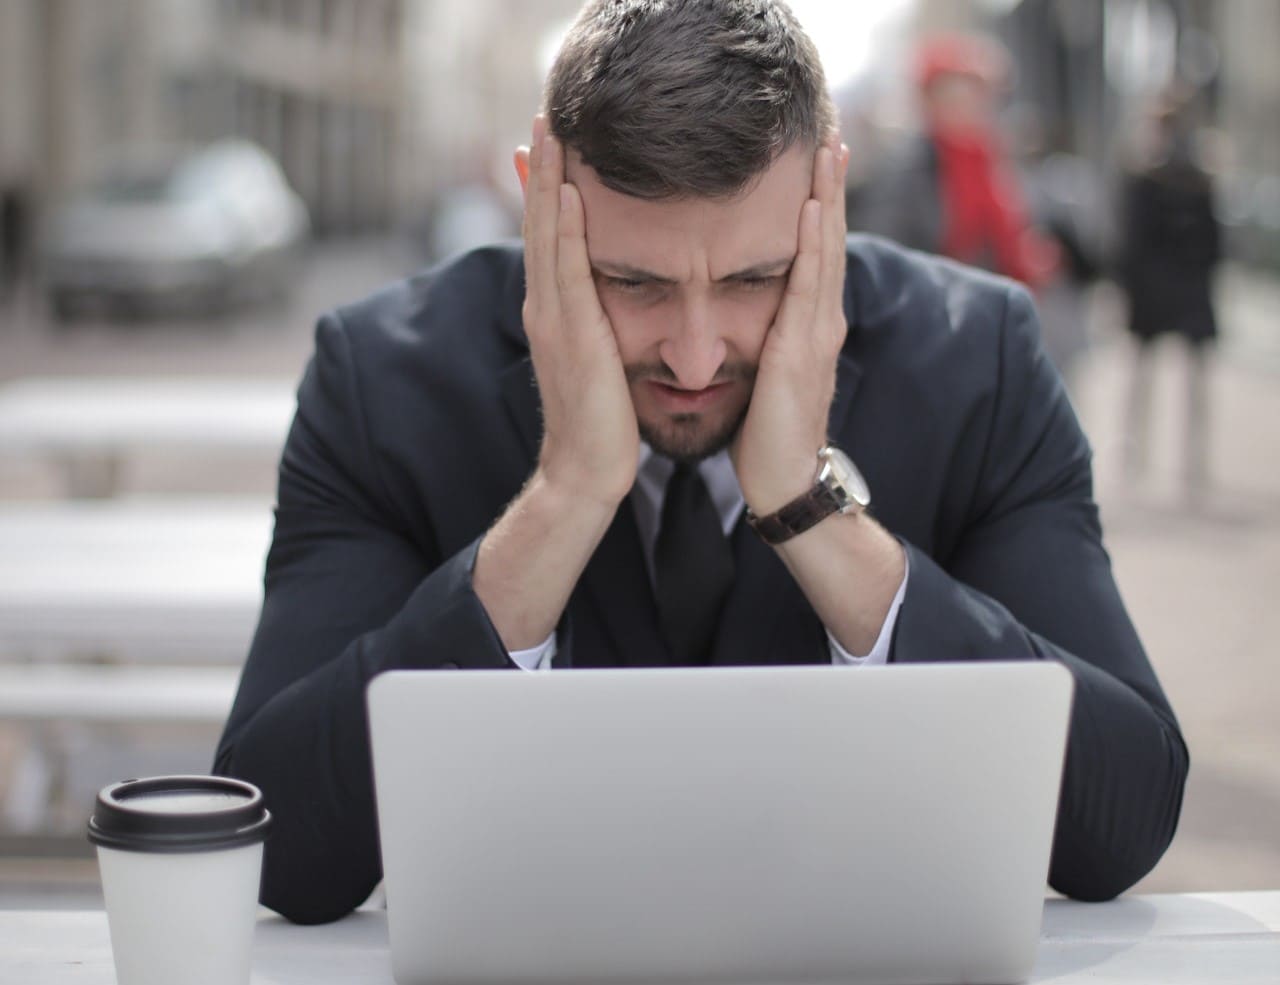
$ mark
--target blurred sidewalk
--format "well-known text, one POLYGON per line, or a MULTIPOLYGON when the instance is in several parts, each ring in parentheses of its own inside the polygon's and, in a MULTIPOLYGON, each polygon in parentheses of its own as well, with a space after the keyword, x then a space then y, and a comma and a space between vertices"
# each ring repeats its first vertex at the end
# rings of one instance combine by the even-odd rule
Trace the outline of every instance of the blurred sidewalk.
POLYGON ((1280 273, 1270 276, 1239 266, 1227 264, 1221 272, 1217 292, 1227 333, 1224 349, 1228 358, 1255 369, 1280 375, 1280 273))
POLYGON ((1077 406, 1095 449, 1096 482, 1108 547, 1126 603, 1183 727, 1191 751, 1191 770, 1180 830, 1166 858, 1140 888, 1146 891, 1280 888, 1280 660, 1280 606, 1276 602, 1280 581, 1280 282, 1246 270, 1224 270, 1219 293, 1223 337, 1211 384, 1210 487, 1201 499, 1189 498, 1182 482, 1181 438, 1185 416, 1185 355, 1177 345, 1161 345, 1157 357, 1149 468, 1137 482, 1123 475, 1125 393, 1131 350, 1121 329, 1119 300, 1105 290, 1097 300, 1095 325, 1098 342, 1079 378, 1077 406))

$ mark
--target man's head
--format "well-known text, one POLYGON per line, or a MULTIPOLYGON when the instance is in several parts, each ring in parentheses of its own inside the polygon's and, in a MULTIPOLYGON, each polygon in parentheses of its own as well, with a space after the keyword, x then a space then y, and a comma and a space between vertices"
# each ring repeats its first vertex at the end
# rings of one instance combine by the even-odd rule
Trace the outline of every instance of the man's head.
POLYGON ((645 199, 724 198, 741 191, 791 145, 816 147, 835 126, 835 115, 816 50, 785 4, 771 0, 592 0, 583 9, 561 47, 546 83, 545 106, 551 132, 590 166, 606 188, 645 199))
POLYGON ((835 132, 835 115, 816 50, 784 4, 767 0, 591 0, 569 32, 548 78, 544 103, 550 129, 566 149, 566 177, 583 196, 589 254, 600 299, 615 332, 643 437, 658 451, 682 459, 698 459, 728 445, 746 413, 765 337, 781 302, 797 244, 800 209, 811 194, 814 151, 835 132))

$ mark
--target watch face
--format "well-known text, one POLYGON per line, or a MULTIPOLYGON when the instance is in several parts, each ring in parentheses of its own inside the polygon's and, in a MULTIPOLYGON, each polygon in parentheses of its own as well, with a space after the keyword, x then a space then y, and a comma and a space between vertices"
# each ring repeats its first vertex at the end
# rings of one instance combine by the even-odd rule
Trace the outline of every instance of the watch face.
POLYGON ((831 485, 838 485, 857 506, 864 508, 870 504, 870 491, 865 479, 849 457, 838 448, 829 446, 821 452, 826 464, 823 473, 829 470, 831 485))

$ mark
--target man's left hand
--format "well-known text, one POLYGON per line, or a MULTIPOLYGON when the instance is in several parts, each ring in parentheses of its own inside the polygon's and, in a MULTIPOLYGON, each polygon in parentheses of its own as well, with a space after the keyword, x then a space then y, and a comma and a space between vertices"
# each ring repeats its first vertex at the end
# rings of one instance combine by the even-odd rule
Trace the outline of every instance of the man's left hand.
POLYGON ((815 152, 811 197, 802 207, 799 223, 798 248, 785 293, 761 352, 755 385, 747 415, 730 451, 746 503, 758 515, 767 515, 808 490, 816 478, 818 450, 826 444, 829 409, 834 396, 837 359, 848 329, 842 308, 846 257, 844 179, 849 150, 833 138, 815 152))

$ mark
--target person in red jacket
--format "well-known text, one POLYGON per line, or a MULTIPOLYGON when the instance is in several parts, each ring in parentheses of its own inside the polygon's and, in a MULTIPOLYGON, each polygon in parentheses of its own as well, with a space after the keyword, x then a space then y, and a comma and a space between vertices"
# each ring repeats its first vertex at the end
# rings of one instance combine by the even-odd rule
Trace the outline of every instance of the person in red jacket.
POLYGON ((1057 277, 1059 252, 1055 244, 1034 229, 996 123, 995 105, 1009 74, 1008 54, 997 44, 983 37, 955 34, 935 37, 922 45, 916 55, 915 76, 921 100, 922 131, 900 154, 892 156, 864 196, 865 206, 854 220, 859 229, 884 235, 912 248, 942 255, 1014 278, 1036 291, 1057 277))

